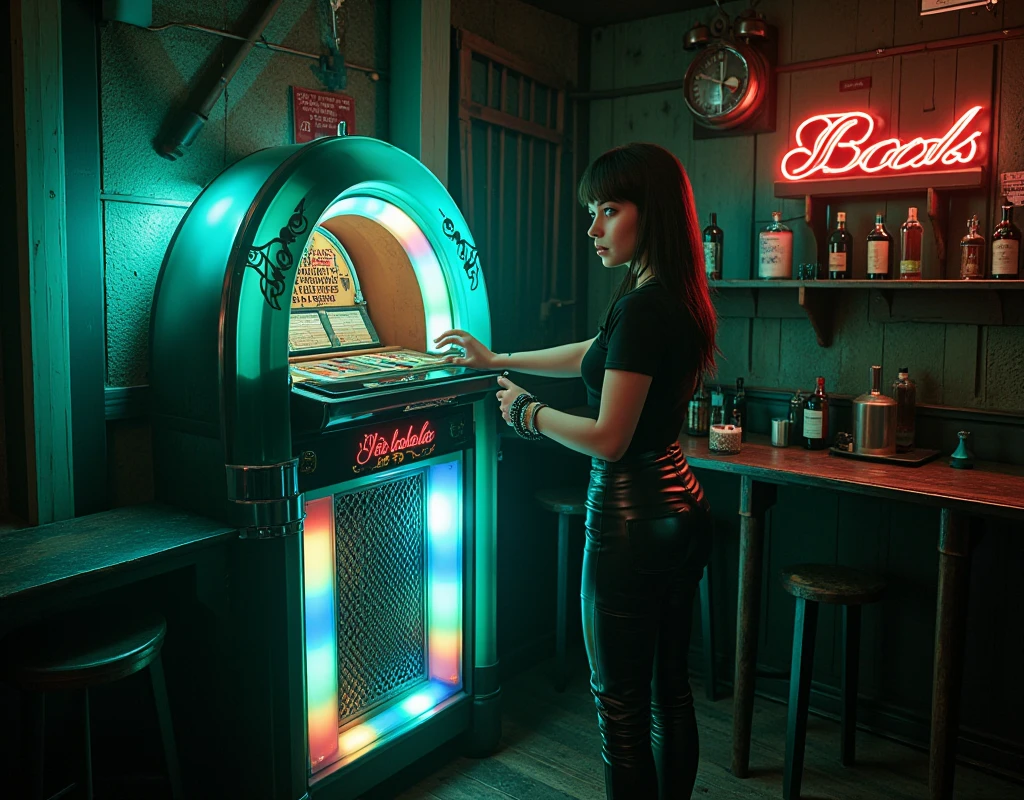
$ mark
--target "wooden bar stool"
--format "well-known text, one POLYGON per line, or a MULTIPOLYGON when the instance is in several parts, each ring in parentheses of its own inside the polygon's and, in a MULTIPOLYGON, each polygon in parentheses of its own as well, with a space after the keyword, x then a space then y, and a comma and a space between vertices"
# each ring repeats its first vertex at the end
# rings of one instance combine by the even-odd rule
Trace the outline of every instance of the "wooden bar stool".
POLYGON ((796 603, 787 726, 786 750, 783 785, 783 798, 793 800, 800 797, 816 627, 820 602, 842 606, 843 656, 841 684, 842 698, 840 755, 843 766, 853 766, 855 759, 856 708, 861 624, 861 606, 879 600, 885 588, 884 579, 854 569, 836 565, 803 564, 785 569, 781 573, 783 588, 796 598, 796 603))
MULTIPOLYGON (((46 798, 45 721, 45 697, 48 692, 69 691, 77 693, 82 715, 82 750, 77 785, 82 786, 85 798, 93 799, 93 786, 89 708, 89 688, 120 680, 148 666, 153 691, 172 796, 176 800, 183 798, 177 755, 160 653, 166 632, 166 620, 155 615, 133 620, 127 617, 83 614, 37 625, 10 635, 4 642, 3 676, 22 692, 23 722, 22 742, 28 782, 24 795, 35 800, 46 798)), ((58 795, 63 796, 69 787, 65 787, 58 795)))
MULTIPOLYGON (((566 662, 566 623, 569 520, 575 516, 586 516, 585 504, 587 488, 583 486, 542 490, 534 495, 542 507, 558 515, 558 550, 556 616, 556 666, 555 687, 558 692, 564 691, 568 676, 566 662)), ((707 698, 714 701, 716 697, 713 626, 711 612, 711 587, 710 564, 705 569, 700 585, 701 620, 704 649, 704 677, 707 698)))

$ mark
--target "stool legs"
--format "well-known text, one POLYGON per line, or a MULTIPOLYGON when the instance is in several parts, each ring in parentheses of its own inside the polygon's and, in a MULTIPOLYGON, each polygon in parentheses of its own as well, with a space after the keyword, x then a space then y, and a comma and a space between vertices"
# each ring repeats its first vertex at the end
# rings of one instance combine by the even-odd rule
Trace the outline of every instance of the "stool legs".
POLYGON ((787 725, 786 750, 783 783, 783 800, 796 800, 800 795, 805 745, 807 720, 818 610, 818 603, 797 598, 796 605, 787 725))
POLYGON ((93 776, 91 754, 90 705, 89 690, 85 689, 79 693, 83 743, 81 758, 81 781, 84 788, 86 800, 93 800, 94 795, 93 788, 93 776))
POLYGON ((716 685, 715 654, 713 623, 711 603, 711 567, 710 562, 705 568, 700 584, 700 597, 703 653, 704 659, 704 672, 706 695, 709 700, 713 701, 717 700, 716 685))
POLYGON ((37 800, 45 799, 45 696, 43 692, 22 692, 21 702, 22 728, 22 762, 24 769, 20 770, 23 784, 22 788, 23 796, 37 800))
POLYGON ((149 664, 149 669, 161 735, 172 796, 173 800, 183 800, 183 795, 177 754, 170 709, 160 654, 149 664))
POLYGON ((558 514, 558 551, 557 574, 556 631, 556 668, 555 685, 556 691, 561 692, 565 690, 567 682, 566 647, 567 625, 566 619, 569 521, 569 514, 558 514))
POLYGON ((858 690, 859 664, 859 652, 861 632, 861 606, 844 605, 842 621, 843 629, 842 647, 843 657, 841 685, 842 695, 841 728, 841 763, 845 766, 853 766, 855 760, 856 707, 858 690))

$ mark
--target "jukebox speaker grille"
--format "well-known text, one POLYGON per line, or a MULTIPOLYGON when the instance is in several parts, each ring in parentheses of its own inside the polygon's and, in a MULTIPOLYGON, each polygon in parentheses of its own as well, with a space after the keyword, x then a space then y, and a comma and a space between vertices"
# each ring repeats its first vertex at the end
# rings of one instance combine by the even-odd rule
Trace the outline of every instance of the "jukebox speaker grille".
POLYGON ((427 677, 426 616, 426 473, 422 472, 335 497, 338 628, 339 727, 345 724, 427 677))

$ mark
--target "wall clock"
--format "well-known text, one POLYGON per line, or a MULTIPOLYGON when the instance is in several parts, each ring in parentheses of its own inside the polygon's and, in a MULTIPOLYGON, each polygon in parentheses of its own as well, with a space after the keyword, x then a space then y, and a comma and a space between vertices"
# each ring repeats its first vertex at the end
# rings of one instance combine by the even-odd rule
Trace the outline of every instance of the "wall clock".
POLYGON ((711 45, 697 54, 688 69, 684 79, 684 93, 685 101, 698 125, 710 131, 744 133, 774 129, 774 88, 773 71, 768 59, 756 48, 740 43, 723 41, 711 45), (764 113, 770 109, 770 116, 764 113))

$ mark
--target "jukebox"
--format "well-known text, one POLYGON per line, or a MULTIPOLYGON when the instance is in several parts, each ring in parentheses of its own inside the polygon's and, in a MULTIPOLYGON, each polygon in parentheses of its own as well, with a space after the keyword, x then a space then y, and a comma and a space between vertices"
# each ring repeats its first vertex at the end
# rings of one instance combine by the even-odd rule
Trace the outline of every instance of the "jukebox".
POLYGON ((421 163, 390 144, 364 137, 341 137, 258 151, 222 172, 189 207, 168 248, 157 285, 151 324, 151 387, 157 498, 229 521, 239 529, 230 572, 233 626, 237 633, 231 703, 240 710, 232 728, 242 754, 241 796, 256 798, 353 797, 456 735, 481 754, 495 747, 500 730, 495 632, 495 484, 494 375, 449 365, 431 344, 443 330, 462 327, 489 344, 490 324, 484 279, 468 227, 446 190, 421 163))

